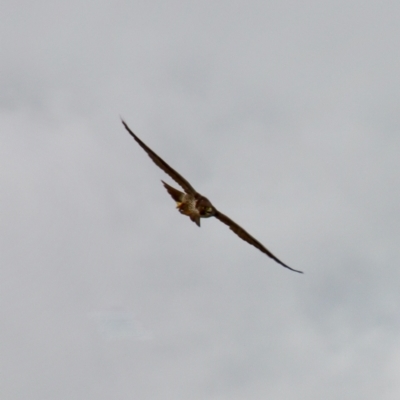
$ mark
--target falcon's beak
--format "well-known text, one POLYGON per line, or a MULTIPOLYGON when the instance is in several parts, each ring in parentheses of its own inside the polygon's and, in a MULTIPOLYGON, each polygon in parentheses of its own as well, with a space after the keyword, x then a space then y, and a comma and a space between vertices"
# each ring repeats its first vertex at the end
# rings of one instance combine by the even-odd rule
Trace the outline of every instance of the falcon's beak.
POLYGON ((176 208, 180 208, 182 204, 182 202, 177 202, 176 205, 177 203, 176 208))

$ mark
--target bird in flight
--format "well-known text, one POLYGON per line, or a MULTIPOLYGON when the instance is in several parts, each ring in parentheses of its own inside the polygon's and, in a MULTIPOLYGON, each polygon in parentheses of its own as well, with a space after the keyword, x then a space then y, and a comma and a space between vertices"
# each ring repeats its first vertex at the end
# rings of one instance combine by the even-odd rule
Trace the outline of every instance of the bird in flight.
POLYGON ((242 228, 228 217, 216 209, 207 198, 196 191, 187 180, 171 167, 134 134, 124 120, 121 121, 125 128, 156 165, 160 168, 176 182, 184 189, 184 193, 172 187, 163 181, 162 182, 165 188, 174 200, 176 201, 179 212, 187 216, 200 227, 200 219, 203 218, 215 217, 227 226, 243 240, 249 243, 284 267, 294 272, 303 273, 302 271, 296 270, 283 263, 258 241, 242 228))

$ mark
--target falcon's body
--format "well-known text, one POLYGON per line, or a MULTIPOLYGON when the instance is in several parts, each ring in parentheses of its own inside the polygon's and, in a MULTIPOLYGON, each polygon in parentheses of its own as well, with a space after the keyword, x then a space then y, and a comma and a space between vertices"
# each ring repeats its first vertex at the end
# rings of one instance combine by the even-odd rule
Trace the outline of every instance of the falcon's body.
POLYGON ((135 140, 143 149, 153 161, 158 166, 181 186, 184 190, 184 192, 179 191, 162 181, 164 186, 173 199, 176 201, 179 212, 187 216, 200 227, 200 219, 203 218, 215 217, 225 224, 242 239, 251 244, 281 265, 293 271, 301 273, 303 272, 293 269, 281 261, 268 250, 258 241, 242 228, 228 217, 217 210, 206 197, 203 196, 194 189, 187 180, 171 167, 155 153, 135 135, 124 121, 122 121, 123 125, 135 140))
POLYGON ((216 210, 208 199, 198 193, 184 193, 174 188, 162 181, 164 186, 173 199, 176 201, 179 212, 190 217, 191 220, 200 226, 200 218, 208 218, 215 215, 216 210))

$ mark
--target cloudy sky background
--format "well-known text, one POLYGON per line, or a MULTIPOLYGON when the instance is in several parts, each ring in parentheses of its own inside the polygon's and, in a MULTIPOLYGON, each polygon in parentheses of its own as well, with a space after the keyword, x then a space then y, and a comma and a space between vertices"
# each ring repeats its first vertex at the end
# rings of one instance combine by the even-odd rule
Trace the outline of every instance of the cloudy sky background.
POLYGON ((0 389, 2 398, 15 400, 118 399, 311 399, 398 399, 400 395, 400 211, 400 53, 400 3, 396 1, 137 1, 3 1, 0 16, 0 199, 1 205, 0 224, 0 389), (286 270, 238 238, 216 219, 204 220, 200 229, 178 213, 159 179, 171 180, 156 167, 122 127, 120 114, 149 146, 180 172, 218 208, 238 222, 291 267, 305 271, 304 276, 286 270))

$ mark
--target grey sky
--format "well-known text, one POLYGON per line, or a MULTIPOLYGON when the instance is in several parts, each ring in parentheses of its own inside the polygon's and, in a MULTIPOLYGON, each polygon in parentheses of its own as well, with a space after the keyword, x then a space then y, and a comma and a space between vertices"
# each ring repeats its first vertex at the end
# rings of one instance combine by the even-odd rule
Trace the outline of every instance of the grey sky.
POLYGON ((122 399, 162 399, 397 400, 400 395, 400 254, 399 250, 400 228, 400 94, 400 3, 395 1, 104 1, 92 2, 4 1, 0 16, 0 204, 0 320, 0 397, 13 400, 122 399), (217 220, 203 220, 201 229, 178 213, 159 179, 172 181, 157 168, 126 132, 120 122, 120 114, 141 139, 182 174, 218 208, 244 227, 284 262, 305 272, 304 276, 287 271, 237 237, 217 220))

